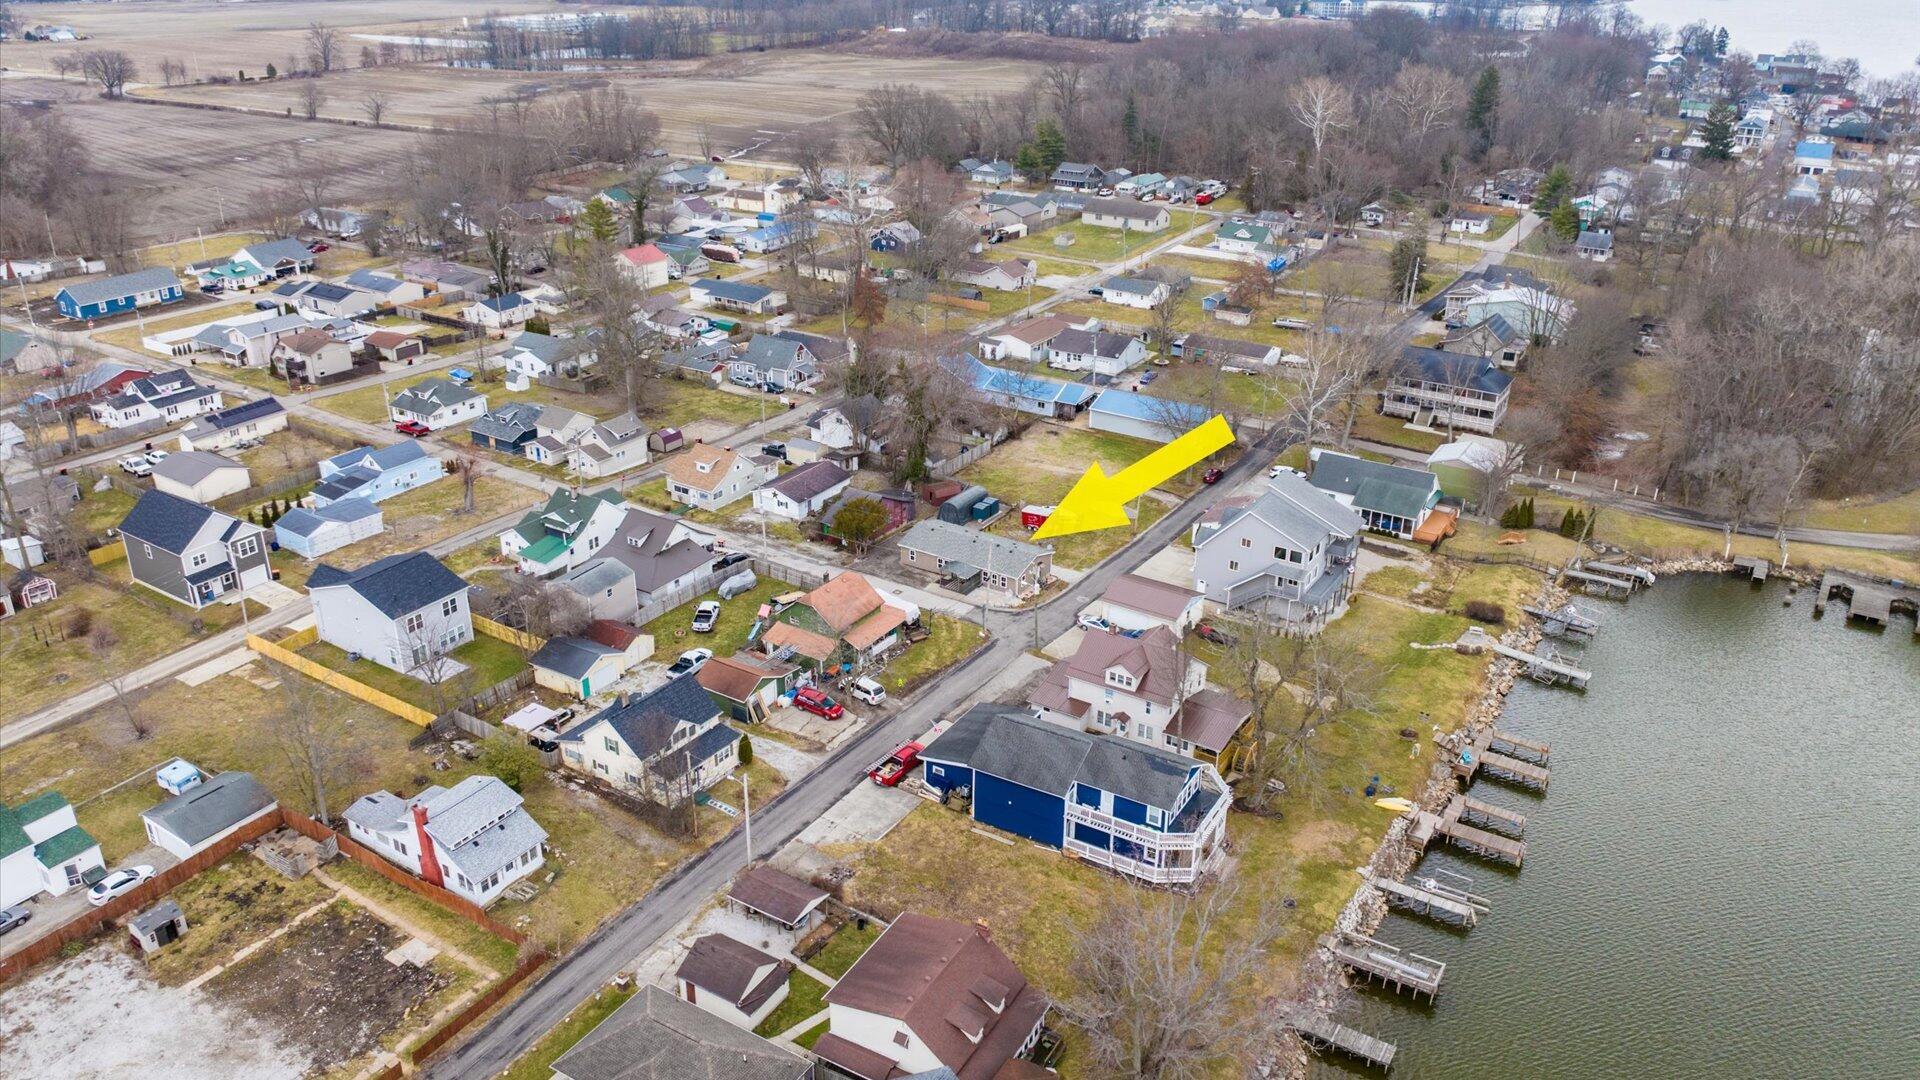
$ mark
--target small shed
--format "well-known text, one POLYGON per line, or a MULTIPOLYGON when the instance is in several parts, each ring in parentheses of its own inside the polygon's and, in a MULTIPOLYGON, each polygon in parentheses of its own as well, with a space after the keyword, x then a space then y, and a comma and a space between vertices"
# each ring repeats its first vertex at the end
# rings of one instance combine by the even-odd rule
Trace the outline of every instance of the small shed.
POLYGON ((39 539, 29 534, 20 536, 8 536, 0 537, 0 557, 7 564, 22 571, 42 564, 45 560, 43 542, 39 539))
POLYGON ((297 507, 288 511, 274 523, 275 544, 309 559, 318 558, 334 550, 381 533, 384 529, 383 510, 365 498, 347 498, 316 509, 297 507))
POLYGON ((987 490, 979 485, 971 485, 940 504, 938 512, 939 520, 954 524, 965 524, 971 519, 974 506, 988 498, 987 490))
POLYGON ((683 447, 686 441, 684 435, 678 428, 668 427, 656 430, 648 436, 648 448, 656 453, 665 453, 677 450, 683 447))
POLYGON ((961 492, 965 486, 956 481, 950 480, 926 481, 921 485, 920 492, 921 497, 928 502, 937 505, 942 504, 961 492))
POLYGON ((176 902, 170 898, 164 898, 156 904, 132 917, 128 924, 132 937, 145 953, 154 952, 178 939, 188 928, 187 920, 176 902))
POLYGON ((180 758, 175 759, 156 770, 156 779, 159 785, 170 794, 178 795, 202 783, 204 778, 197 766, 180 758))

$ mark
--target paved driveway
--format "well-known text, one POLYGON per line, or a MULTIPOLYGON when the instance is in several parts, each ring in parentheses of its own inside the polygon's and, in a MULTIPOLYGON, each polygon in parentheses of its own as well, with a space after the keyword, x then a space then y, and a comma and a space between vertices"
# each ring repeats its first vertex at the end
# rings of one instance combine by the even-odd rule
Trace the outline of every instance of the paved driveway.
MULTIPOLYGON (((0 938, 0 957, 12 955, 31 943, 56 931, 67 923, 91 910, 86 889, 77 887, 59 896, 43 895, 24 904, 32 914, 31 921, 0 938)), ((174 865, 180 861, 165 850, 155 846, 148 846, 111 866, 110 870, 139 865, 151 865, 158 873, 174 865)))

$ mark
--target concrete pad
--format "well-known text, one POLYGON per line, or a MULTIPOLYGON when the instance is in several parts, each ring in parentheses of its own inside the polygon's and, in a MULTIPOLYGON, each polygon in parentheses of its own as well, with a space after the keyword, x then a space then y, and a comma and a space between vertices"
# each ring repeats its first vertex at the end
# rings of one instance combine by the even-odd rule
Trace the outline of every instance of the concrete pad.
POLYGON ((301 595, 290 588, 276 581, 269 581, 253 587, 240 594, 227 594, 220 602, 229 604, 238 603, 243 596, 272 610, 276 610, 297 602, 301 599, 301 595))
POLYGON ((1085 628, 1075 625, 1045 646, 1042 651, 1048 656, 1058 659, 1066 659, 1076 654, 1087 632, 1085 628))
POLYGON ((384 957, 388 963, 397 967, 407 963, 422 968, 429 963, 439 954, 439 950, 421 938, 410 938, 407 942, 387 952, 384 957))
POLYGON ((923 800, 900 788, 889 788, 863 781, 802 831, 796 839, 802 843, 814 846, 836 844, 877 842, 923 800))
MULTIPOLYGON (((969 700, 968 704, 983 701, 1024 701, 1024 691, 1027 684, 1040 676, 1051 666, 1047 661, 1023 652, 1000 670, 992 674, 969 700)), ((956 718, 964 709, 954 712, 956 718)))
POLYGON ((255 660, 257 655, 247 648, 238 648, 181 673, 176 678, 186 686, 197 687, 218 677, 235 671, 255 660))
POLYGON ((1133 572, 1139 576, 1189 589, 1193 589, 1194 552, 1184 546, 1170 545, 1155 554, 1133 572))

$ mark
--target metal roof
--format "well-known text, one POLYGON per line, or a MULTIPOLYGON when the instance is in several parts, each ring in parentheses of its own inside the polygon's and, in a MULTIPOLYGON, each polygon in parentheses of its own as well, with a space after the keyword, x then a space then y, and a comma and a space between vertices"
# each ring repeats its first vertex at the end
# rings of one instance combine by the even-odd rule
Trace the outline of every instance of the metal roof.
POLYGON ((85 306, 124 298, 142 292, 181 287, 181 283, 172 270, 164 267, 152 267, 96 281, 75 283, 64 287, 61 291, 75 304, 85 306))

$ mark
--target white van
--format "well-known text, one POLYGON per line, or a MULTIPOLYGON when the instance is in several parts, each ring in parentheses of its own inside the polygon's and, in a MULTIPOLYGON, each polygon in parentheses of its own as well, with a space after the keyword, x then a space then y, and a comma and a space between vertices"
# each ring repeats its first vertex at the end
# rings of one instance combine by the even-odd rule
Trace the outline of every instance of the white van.
POLYGON ((862 677, 855 680, 850 687, 851 696, 870 705, 878 705, 886 699, 886 692, 883 686, 870 678, 862 677))

